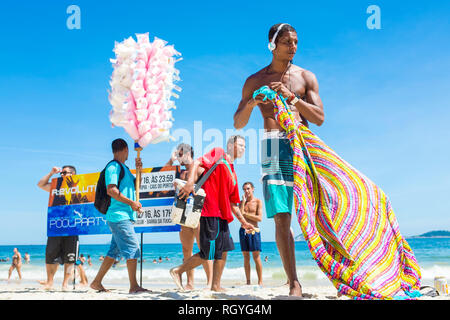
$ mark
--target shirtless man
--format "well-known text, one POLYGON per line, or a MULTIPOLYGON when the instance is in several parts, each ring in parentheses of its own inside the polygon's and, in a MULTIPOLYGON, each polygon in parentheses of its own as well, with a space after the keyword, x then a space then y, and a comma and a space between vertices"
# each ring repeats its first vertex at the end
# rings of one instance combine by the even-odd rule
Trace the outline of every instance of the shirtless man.
MULTIPOLYGON (((258 277, 258 285, 263 286, 262 277, 262 264, 260 256, 261 246, 261 239, 260 232, 254 233, 256 234, 246 233, 244 228, 241 227, 239 231, 240 243, 241 248, 244 258, 244 266, 247 284, 247 285, 251 285, 250 268, 250 251, 252 253, 258 277)), ((250 182, 245 182, 243 186, 244 195, 240 205, 240 209, 245 219, 255 227, 258 227, 258 222, 262 222, 262 201, 254 197, 254 185, 250 182)))
POLYGON ((21 271, 22 261, 22 257, 20 253, 17 248, 14 248, 13 250, 14 254, 12 258, 12 264, 9 270, 8 277, 8 281, 9 281, 13 270, 16 269, 20 280, 22 279, 21 271))
MULTIPOLYGON (((193 167, 194 161, 193 157, 194 153, 192 146, 183 143, 178 145, 176 150, 173 153, 166 166, 172 166, 175 161, 179 161, 180 165, 186 168, 182 171, 179 179, 187 181, 189 172, 193 167)), ((198 247, 200 246, 199 237, 199 233, 200 225, 195 229, 184 226, 181 226, 179 234, 181 245, 182 243, 183 261, 184 261, 191 257, 193 253, 194 238, 197 242, 198 247)), ((203 265, 207 278, 207 287, 210 288, 212 283, 212 261, 208 260, 203 263, 203 265)), ((187 276, 187 284, 183 287, 187 290, 194 290, 194 269, 193 269, 186 272, 187 276)), ((198 181, 204 172, 204 168, 199 167, 195 177, 195 181, 198 181)))
POLYGON ((289 283, 289 295, 302 296, 302 290, 296 273, 294 240, 290 232, 291 216, 293 197, 293 153, 288 140, 284 131, 275 119, 273 104, 269 101, 263 101, 263 96, 259 95, 253 98, 253 92, 266 84, 286 99, 295 118, 306 127, 309 121, 319 126, 324 122, 323 104, 319 95, 319 87, 315 75, 311 72, 291 63, 297 50, 298 38, 295 29, 287 24, 278 24, 271 27, 269 34, 269 44, 273 59, 269 65, 247 78, 242 91, 242 98, 234 117, 234 128, 239 129, 244 128, 247 123, 254 108, 258 106, 263 118, 265 136, 262 142, 262 159, 263 185, 267 217, 274 217, 276 232, 276 242, 289 283))

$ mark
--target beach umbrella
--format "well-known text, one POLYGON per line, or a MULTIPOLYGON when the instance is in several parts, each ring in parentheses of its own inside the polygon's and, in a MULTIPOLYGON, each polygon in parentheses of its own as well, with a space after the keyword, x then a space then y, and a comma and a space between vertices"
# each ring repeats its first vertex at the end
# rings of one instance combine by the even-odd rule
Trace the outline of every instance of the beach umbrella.
MULTIPOLYGON (((176 62, 183 58, 176 58, 181 55, 172 45, 168 45, 166 41, 155 37, 152 43, 149 39, 149 33, 136 34, 136 41, 132 36, 120 42, 116 42, 113 51, 116 57, 110 60, 113 67, 113 71, 110 81, 109 100, 112 107, 109 117, 113 127, 118 126, 122 127, 136 143, 134 147, 137 152, 137 158, 140 159, 140 151, 150 143, 154 144, 171 140, 170 131, 174 120, 171 109, 177 108, 172 98, 179 98, 175 91, 181 91, 180 87, 173 83, 180 80, 179 71, 174 66, 176 62)), ((139 202, 139 171, 136 171, 136 197, 139 202)))

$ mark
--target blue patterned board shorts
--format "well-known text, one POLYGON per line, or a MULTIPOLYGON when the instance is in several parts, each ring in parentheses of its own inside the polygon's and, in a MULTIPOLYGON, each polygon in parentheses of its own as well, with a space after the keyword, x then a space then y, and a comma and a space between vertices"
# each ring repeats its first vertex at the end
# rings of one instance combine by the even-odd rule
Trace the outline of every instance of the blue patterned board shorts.
POLYGON ((278 213, 287 213, 291 214, 293 203, 293 187, 294 183, 293 172, 293 152, 288 139, 284 134, 276 131, 266 132, 262 141, 261 152, 261 158, 263 191, 265 203, 266 213, 268 218, 272 218, 278 213))

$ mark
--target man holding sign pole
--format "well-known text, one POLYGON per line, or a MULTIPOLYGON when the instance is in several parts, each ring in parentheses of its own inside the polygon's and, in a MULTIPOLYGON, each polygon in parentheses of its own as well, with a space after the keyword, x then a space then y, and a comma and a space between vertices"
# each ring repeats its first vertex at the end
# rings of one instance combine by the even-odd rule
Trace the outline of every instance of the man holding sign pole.
MULTIPOLYGON (((64 274, 62 286, 63 290, 68 289, 68 284, 73 266, 76 260, 76 250, 78 242, 78 236, 54 236, 49 238, 48 236, 45 255, 47 280, 38 282, 43 285, 46 290, 50 290, 53 286, 54 276, 58 268, 58 264, 64 264, 64 274)), ((70 165, 66 165, 61 168, 57 167, 53 167, 49 173, 39 180, 38 187, 47 192, 51 192, 51 184, 50 180, 53 175, 59 173, 64 178, 69 179, 71 176, 76 174, 76 168, 70 165)), ((64 195, 55 195, 53 199, 53 205, 65 205, 67 201, 64 195)), ((57 189, 59 189, 62 182, 61 178, 58 182, 57 189)))
MULTIPOLYGON (((106 214, 106 219, 112 234, 112 238, 110 248, 97 274, 90 287, 101 292, 107 291, 102 284, 103 278, 119 256, 123 257, 127 262, 127 266, 130 284, 130 293, 136 293, 148 291, 139 286, 136 278, 137 260, 140 256, 139 242, 133 225, 137 218, 136 211, 140 211, 142 206, 136 199, 135 179, 128 167, 124 164, 128 157, 129 152, 127 142, 122 139, 117 139, 112 142, 112 151, 115 158, 105 167, 105 182, 107 190, 107 194, 111 197, 111 202, 106 214), (119 180, 121 170, 123 170, 122 178, 119 180)), ((138 173, 143 166, 140 158, 136 158, 136 167, 138 173)))

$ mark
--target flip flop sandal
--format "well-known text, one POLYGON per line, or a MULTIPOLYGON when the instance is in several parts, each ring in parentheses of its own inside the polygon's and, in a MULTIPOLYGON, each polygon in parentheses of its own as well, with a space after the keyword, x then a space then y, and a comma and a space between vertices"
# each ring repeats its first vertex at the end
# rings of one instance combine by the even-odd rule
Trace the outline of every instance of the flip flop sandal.
POLYGON ((421 291, 425 289, 427 289, 429 290, 423 293, 421 292, 422 295, 427 296, 434 297, 439 296, 439 292, 433 287, 429 286, 424 286, 420 287, 419 291, 421 291))

